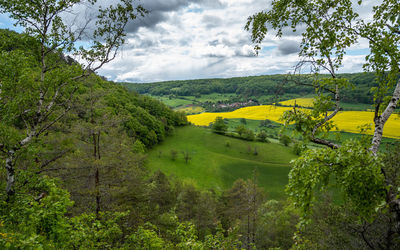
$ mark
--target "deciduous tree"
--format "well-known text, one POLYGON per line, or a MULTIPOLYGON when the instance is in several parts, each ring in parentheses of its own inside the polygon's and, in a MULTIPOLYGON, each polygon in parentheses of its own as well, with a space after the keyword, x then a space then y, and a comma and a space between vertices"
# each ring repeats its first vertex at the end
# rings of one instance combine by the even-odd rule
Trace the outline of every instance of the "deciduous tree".
POLYGON ((365 221, 372 220, 377 211, 386 206, 396 222, 394 228, 400 233, 400 202, 397 191, 391 186, 379 153, 379 149, 385 124, 393 113, 400 100, 400 81, 399 77, 400 55, 400 2, 396 0, 378 1, 369 14, 371 18, 363 20, 357 10, 365 6, 366 1, 330 0, 309 0, 305 1, 285 0, 273 0, 271 10, 262 11, 248 18, 246 29, 251 31, 253 40, 258 50, 267 33, 274 29, 277 37, 282 37, 286 29, 294 31, 303 29, 299 55, 301 60, 294 70, 298 73, 306 66, 311 66, 313 82, 317 96, 314 101, 313 110, 308 112, 294 109, 283 116, 287 123, 294 122, 296 130, 312 142, 328 146, 329 148, 307 150, 296 162, 289 176, 288 193, 307 213, 314 198, 314 190, 320 187, 326 187, 332 178, 336 178, 336 184, 344 193, 348 205, 359 212, 359 217, 365 221), (341 110, 340 103, 342 90, 350 84, 346 79, 338 77, 337 72, 344 64, 344 57, 347 51, 361 40, 367 41, 369 45, 369 54, 365 57, 364 70, 374 72, 376 77, 372 91, 375 105, 374 129, 370 143, 365 144, 361 141, 350 141, 340 145, 320 136, 335 127, 331 119, 341 110), (318 75, 320 71, 328 72, 329 77, 318 75))
POLYGON ((79 88, 79 81, 91 74, 113 59, 121 45, 125 42, 125 27, 129 21, 146 12, 140 5, 134 6, 130 0, 122 0, 107 7, 96 7, 96 0, 83 1, 79 0, 46 0, 40 1, 18 0, 12 1, 0 0, 0 12, 5 13, 16 20, 16 25, 22 27, 31 40, 29 44, 37 49, 31 51, 10 47, 1 51, 0 62, 0 135, 0 146, 1 156, 5 161, 5 167, 7 171, 7 184, 6 191, 9 196, 14 194, 15 172, 16 160, 22 150, 27 147, 37 138, 45 134, 52 125, 61 119, 70 108, 74 94, 79 88), (95 10, 95 15, 82 23, 75 22, 71 25, 70 20, 79 20, 74 14, 75 8, 91 8, 95 10), (66 54, 75 55, 84 64, 79 64, 66 54), (78 47, 78 43, 83 41, 87 46, 78 47))

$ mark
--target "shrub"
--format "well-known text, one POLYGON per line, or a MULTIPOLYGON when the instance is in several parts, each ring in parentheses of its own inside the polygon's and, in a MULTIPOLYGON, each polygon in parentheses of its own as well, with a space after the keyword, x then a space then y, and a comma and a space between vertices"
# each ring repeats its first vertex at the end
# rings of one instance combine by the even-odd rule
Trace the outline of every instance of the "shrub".
POLYGON ((281 135, 279 139, 280 143, 281 143, 286 146, 288 146, 291 142, 291 138, 289 136, 285 135, 281 135))
POLYGON ((268 140, 267 137, 267 133, 263 130, 261 131, 257 134, 257 139, 262 142, 266 142, 268 140))
POLYGON ((297 155, 299 155, 307 149, 307 145, 301 142, 296 142, 293 146, 293 152, 297 155))
POLYGON ((225 123, 223 118, 221 117, 216 117, 215 121, 212 123, 211 127, 213 131, 214 132, 220 134, 225 134, 226 130, 227 132, 228 127, 225 123))
POLYGON ((246 129, 244 133, 242 134, 242 138, 249 141, 253 141, 255 138, 254 132, 252 130, 246 129))

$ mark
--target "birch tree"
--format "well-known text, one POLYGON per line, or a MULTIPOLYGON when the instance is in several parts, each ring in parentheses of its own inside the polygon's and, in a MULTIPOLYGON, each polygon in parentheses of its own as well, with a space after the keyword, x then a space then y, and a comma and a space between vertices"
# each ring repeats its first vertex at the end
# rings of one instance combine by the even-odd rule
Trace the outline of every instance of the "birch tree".
POLYGON ((104 7, 100 6, 96 0, 18 0, 12 1, 0 0, 0 12, 8 15, 16 21, 16 25, 23 28, 30 46, 37 48, 32 53, 24 49, 13 46, 3 46, 0 61, 0 144, 1 156, 4 160, 7 174, 7 184, 6 191, 9 197, 15 193, 14 189, 16 162, 18 155, 25 149, 44 134, 69 111, 73 101, 74 93, 79 90, 79 82, 115 58, 116 54, 121 46, 125 41, 125 27, 129 21, 147 13, 140 5, 134 5, 130 0, 122 0, 112 5, 104 7), (94 13, 85 21, 80 18, 80 9, 87 9, 94 13), (79 58, 80 64, 71 58, 79 58))
MULTIPOLYGON (((261 49, 261 44, 267 34, 273 32, 278 37, 282 37, 287 30, 297 31, 302 30, 299 56, 300 61, 295 68, 295 73, 299 73, 307 65, 313 74, 306 75, 313 78, 312 84, 317 94, 312 111, 308 112, 295 109, 284 114, 283 118, 288 123, 294 123, 295 128, 306 138, 315 143, 327 146, 327 148, 308 150, 296 161, 289 175, 288 193, 297 205, 301 207, 306 216, 314 200, 314 190, 327 187, 333 178, 336 184, 343 192, 348 205, 355 209, 364 221, 372 220, 377 211, 384 211, 386 207, 393 217, 395 233, 400 234, 400 204, 397 187, 390 185, 379 151, 385 124, 392 115, 399 103, 400 93, 399 67, 400 63, 400 2, 396 0, 379 1, 371 10, 371 19, 363 20, 357 10, 365 7, 365 1, 335 0, 308 0, 304 1, 290 0, 274 0, 270 9, 257 13, 249 18, 245 28, 250 31, 257 50, 261 49), (371 90, 375 104, 374 117, 371 122, 374 126, 372 138, 366 144, 362 141, 348 141, 340 145, 319 136, 324 132, 329 131, 335 126, 332 121, 341 109, 341 90, 349 85, 348 80, 338 77, 337 73, 340 67, 347 67, 343 60, 347 51, 361 40, 367 41, 369 45, 369 54, 365 57, 364 70, 374 72, 376 76, 375 85, 371 90), (320 76, 320 72, 327 72, 328 76, 320 76)), ((393 233, 388 232, 388 238, 393 237, 393 233)))

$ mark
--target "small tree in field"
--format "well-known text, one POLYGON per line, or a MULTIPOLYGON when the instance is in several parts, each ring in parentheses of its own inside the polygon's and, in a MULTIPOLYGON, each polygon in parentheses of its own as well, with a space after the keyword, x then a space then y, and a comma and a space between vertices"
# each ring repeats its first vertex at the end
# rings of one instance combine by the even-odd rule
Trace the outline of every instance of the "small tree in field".
POLYGON ((145 14, 145 10, 140 5, 134 6, 130 0, 122 0, 107 7, 96 7, 95 15, 85 22, 72 24, 68 21, 80 19, 74 15, 76 8, 95 8, 96 0, 44 0, 40 1, 20 0, 0 0, 0 12, 7 14, 16 21, 16 25, 24 28, 26 41, 21 41, 22 46, 7 44, 8 38, 1 38, 0 75, 0 158, 4 161, 7 174, 7 182, 6 191, 9 197, 14 194, 16 163, 17 159, 23 151, 35 152, 30 147, 70 110, 74 98, 74 94, 79 88, 80 81, 99 69, 105 64, 114 59, 118 50, 125 41, 125 28, 129 20, 135 19, 139 15, 145 14), (65 54, 76 56, 83 64, 79 64, 65 54), (78 42, 84 42, 88 46, 78 48, 78 42), (23 44, 35 49, 27 50, 23 44))
POLYGON ((190 151, 185 150, 187 151, 184 151, 182 152, 183 156, 184 159, 186 164, 188 164, 188 163, 192 158, 189 152, 190 151))
POLYGON ((213 122, 211 127, 213 132, 214 132, 218 134, 225 134, 228 128, 228 127, 225 123, 223 118, 221 117, 216 117, 215 121, 213 122))
POLYGON ((246 127, 244 125, 240 125, 235 128, 235 132, 241 137, 246 131, 246 127))
POLYGON ((267 137, 267 133, 263 130, 261 130, 257 135, 257 139, 262 142, 266 142, 268 141, 267 137))
POLYGON ((173 149, 170 151, 171 159, 173 161, 175 161, 177 157, 178 151, 177 151, 173 149))

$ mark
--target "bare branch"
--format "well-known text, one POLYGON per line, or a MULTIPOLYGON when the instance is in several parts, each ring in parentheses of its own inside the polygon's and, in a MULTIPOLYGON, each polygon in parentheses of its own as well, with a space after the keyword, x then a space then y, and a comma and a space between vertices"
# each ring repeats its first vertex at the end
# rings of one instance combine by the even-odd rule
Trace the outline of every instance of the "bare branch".
MULTIPOLYGON (((45 167, 61 158, 68 153, 72 151, 70 150, 66 150, 59 152, 59 153, 49 160, 46 161, 41 164, 40 169, 42 169, 36 172, 38 174, 39 174, 46 171, 50 171, 50 169, 45 169, 45 167)), ((60 169, 61 168, 56 168, 56 169, 60 169)), ((54 170, 56 170, 55 169, 51 169, 54 170)))

